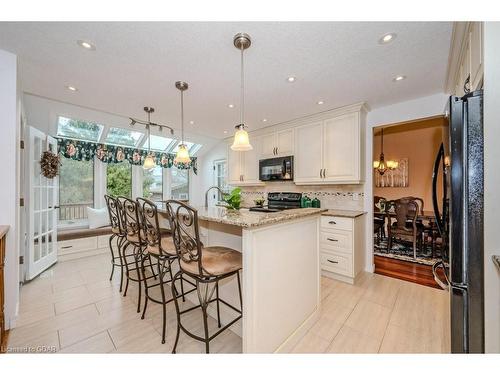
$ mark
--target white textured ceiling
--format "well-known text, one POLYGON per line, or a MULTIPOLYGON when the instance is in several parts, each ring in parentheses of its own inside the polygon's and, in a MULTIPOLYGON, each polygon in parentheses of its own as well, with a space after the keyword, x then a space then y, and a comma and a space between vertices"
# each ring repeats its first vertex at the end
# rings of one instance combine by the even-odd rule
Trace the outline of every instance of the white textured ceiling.
POLYGON ((18 54, 22 91, 58 100, 125 116, 145 117, 141 107, 148 105, 156 108, 154 120, 180 127, 179 93, 173 83, 184 79, 191 86, 185 95, 185 112, 187 132, 218 138, 226 137, 224 129, 231 133, 239 118, 239 53, 232 44, 233 34, 246 31, 252 38, 252 47, 245 52, 246 88, 246 123, 251 130, 360 101, 366 101, 372 108, 443 91, 452 27, 452 22, 350 22, 257 22, 253 23, 179 22, 145 23, 141 22, 15 23, 2 22, 0 26, 0 48, 18 54), (387 32, 397 32, 397 38, 389 45, 378 45, 378 39, 387 32), (98 46, 95 51, 84 50, 75 43, 78 39, 90 40, 98 46), (407 80, 396 83, 391 80, 397 75, 406 75, 407 80), (75 93, 67 91, 66 84, 75 86, 80 90, 75 93), (298 77, 295 83, 288 83, 286 78, 291 75, 298 77), (227 107, 228 103, 235 104, 234 110, 227 107), (326 104, 318 105, 317 100, 323 100, 326 104))

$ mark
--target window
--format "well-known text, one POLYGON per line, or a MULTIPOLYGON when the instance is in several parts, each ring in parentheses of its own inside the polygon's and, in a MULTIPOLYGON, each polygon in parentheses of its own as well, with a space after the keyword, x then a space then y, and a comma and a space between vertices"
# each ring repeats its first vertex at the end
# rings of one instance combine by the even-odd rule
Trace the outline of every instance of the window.
POLYGON ((144 170, 143 187, 143 197, 154 201, 163 201, 163 167, 158 166, 149 170, 144 170))
POLYGON ((189 200, 189 170, 183 169, 178 169, 174 167, 170 169, 171 173, 171 195, 172 199, 183 200, 189 200))
POLYGON ((58 119, 58 126, 57 135, 63 137, 97 142, 102 134, 103 129, 103 125, 93 122, 70 119, 65 117, 60 116, 58 119))
MULTIPOLYGON (((176 141, 170 138, 163 137, 154 135, 150 135, 150 146, 151 150, 158 151, 164 151, 168 152, 168 149, 170 149, 176 141)), ((145 149, 149 148, 148 147, 148 141, 147 137, 146 137, 142 147, 145 149)))
MULTIPOLYGON (((227 183, 227 164, 226 160, 218 160, 214 161, 214 173, 215 185, 225 192, 229 192, 229 187, 227 183)), ((222 196, 218 198, 221 200, 222 196)))
POLYGON ((63 221, 71 223, 83 220, 87 218, 87 211, 86 207, 94 207, 94 166, 93 161, 78 161, 62 157, 61 162, 59 181, 59 221, 63 221))
POLYGON ((143 134, 142 133, 122 128, 113 128, 115 127, 109 129, 106 137, 105 142, 106 143, 125 146, 132 147, 136 147, 143 134))
POLYGON ((130 163, 126 160, 119 163, 112 163, 107 165, 106 174, 106 190, 108 195, 115 196, 124 196, 130 198, 132 197, 132 171, 130 163))

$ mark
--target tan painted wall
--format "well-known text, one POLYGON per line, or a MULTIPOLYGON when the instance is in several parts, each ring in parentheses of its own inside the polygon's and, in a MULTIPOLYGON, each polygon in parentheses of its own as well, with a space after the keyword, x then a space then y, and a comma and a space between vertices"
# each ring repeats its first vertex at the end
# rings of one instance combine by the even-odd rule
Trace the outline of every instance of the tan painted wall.
MULTIPOLYGON (((389 200, 396 199, 406 196, 410 196, 421 197, 424 201, 424 210, 432 210, 432 172, 435 158, 442 140, 442 128, 444 124, 444 120, 440 118, 429 120, 399 125, 392 127, 384 128, 384 150, 385 160, 391 160, 403 158, 409 158, 409 186, 404 188, 389 188, 391 187, 378 188, 374 186, 374 195, 384 197, 389 200)), ((378 160, 380 153, 380 128, 375 129, 373 151, 373 160, 378 160)))

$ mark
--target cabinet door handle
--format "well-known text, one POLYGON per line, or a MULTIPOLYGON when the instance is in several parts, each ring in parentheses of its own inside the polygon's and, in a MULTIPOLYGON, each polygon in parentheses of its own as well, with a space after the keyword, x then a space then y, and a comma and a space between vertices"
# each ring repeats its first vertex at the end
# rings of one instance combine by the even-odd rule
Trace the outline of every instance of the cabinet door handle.
POLYGON ((74 247, 71 245, 67 245, 69 246, 62 246, 61 249, 68 249, 74 247))
POLYGON ((326 178, 326 167, 323 171, 323 178, 326 178))
POLYGON ((334 264, 338 264, 340 262, 336 261, 333 261, 329 259, 327 259, 327 261, 334 264))
POLYGON ((278 155, 278 150, 279 150, 277 146, 276 148, 276 155, 278 155))
POLYGON ((322 170, 321 168, 319 174, 320 178, 322 178, 322 170))
POLYGON ((338 224, 336 222, 332 220, 333 221, 329 221, 328 223, 334 225, 338 224))
POLYGON ((326 239, 333 242, 338 242, 338 239, 328 238, 326 239))

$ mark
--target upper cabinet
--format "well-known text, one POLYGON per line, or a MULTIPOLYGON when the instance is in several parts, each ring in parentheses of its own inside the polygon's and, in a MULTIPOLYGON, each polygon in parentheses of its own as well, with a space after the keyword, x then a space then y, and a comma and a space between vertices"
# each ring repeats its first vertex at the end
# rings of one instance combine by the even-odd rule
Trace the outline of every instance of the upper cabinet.
POLYGON ((294 155, 294 129, 286 129, 282 130, 271 132, 262 136, 261 149, 260 159, 264 159, 276 157, 294 155))
POLYGON ((358 110, 342 114, 322 121, 304 125, 295 129, 295 136, 294 183, 299 184, 357 184, 364 181, 363 164, 365 113, 363 106, 358 110))
POLYGON ((228 181, 229 185, 238 186, 251 186, 264 185, 265 183, 259 180, 259 160, 269 158, 285 156, 294 156, 294 183, 298 185, 357 184, 364 182, 364 144, 366 113, 366 107, 364 103, 359 103, 312 116, 307 119, 298 120, 285 125, 281 124, 278 129, 269 128, 249 134, 253 151, 239 152, 232 151, 230 147, 232 139, 228 139, 227 153, 228 181))
POLYGON ((230 148, 232 141, 227 145, 227 157, 228 179, 228 184, 234 186, 252 186, 263 185, 264 183, 259 180, 259 157, 261 153, 262 137, 251 136, 250 140, 254 150, 242 152, 234 151, 230 148))
POLYGON ((452 94, 459 96, 463 96, 465 92, 464 87, 467 80, 469 80, 468 87, 471 91, 479 90, 482 86, 483 76, 483 22, 456 22, 454 25, 448 73, 448 77, 447 90, 452 94))

